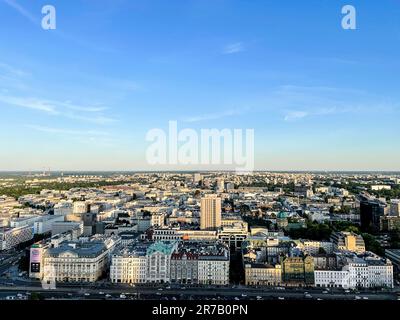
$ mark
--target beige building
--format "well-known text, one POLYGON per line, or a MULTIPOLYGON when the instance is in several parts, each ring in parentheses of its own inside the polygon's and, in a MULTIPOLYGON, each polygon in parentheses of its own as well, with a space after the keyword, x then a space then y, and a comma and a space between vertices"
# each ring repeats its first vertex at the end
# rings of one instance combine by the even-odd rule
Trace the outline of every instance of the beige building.
POLYGON ((282 281, 282 270, 281 265, 278 264, 274 266, 272 265, 257 263, 249 263, 245 265, 245 284, 249 286, 273 286, 280 285, 282 281))
POLYGON ((334 232, 331 236, 331 241, 333 244, 335 250, 344 251, 350 251, 358 253, 364 253, 365 251, 365 243, 361 235, 358 235, 352 232, 334 232))
POLYGON ((208 195, 200 199, 201 201, 200 225, 200 229, 215 229, 221 227, 221 198, 216 195, 208 195))

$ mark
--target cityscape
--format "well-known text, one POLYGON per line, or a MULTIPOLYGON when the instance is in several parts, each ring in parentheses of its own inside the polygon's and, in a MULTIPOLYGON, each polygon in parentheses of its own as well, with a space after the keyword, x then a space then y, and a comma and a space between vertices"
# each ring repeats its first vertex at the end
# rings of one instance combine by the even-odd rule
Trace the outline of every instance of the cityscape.
POLYGON ((246 175, 224 172, 94 173, 44 173, 3 173, 0 182, 0 197, 1 299, 138 299, 173 300, 188 299, 227 300, 310 299, 399 300, 400 229, 400 173, 336 173, 254 172, 246 175))
POLYGON ((316 317, 358 318, 373 309, 385 316, 400 302, 400 142, 399 137, 400 97, 400 1, 326 0, 100 0, 0 0, 0 308, 3 314, 26 311, 28 316, 43 315, 106 319, 144 314, 145 318, 244 317, 316 317))

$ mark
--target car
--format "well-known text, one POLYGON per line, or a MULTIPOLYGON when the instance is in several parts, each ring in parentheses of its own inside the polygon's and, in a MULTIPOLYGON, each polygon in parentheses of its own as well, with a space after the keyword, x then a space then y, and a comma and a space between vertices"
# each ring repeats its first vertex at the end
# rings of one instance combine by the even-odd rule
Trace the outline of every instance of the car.
POLYGON ((243 293, 240 295, 243 297, 247 297, 247 295, 243 293))
POLYGON ((126 299, 126 295, 122 294, 120 294, 120 298, 122 299, 126 299))
POLYGON ((99 293, 100 295, 104 295, 104 292, 100 291, 99 293))
POLYGON ((90 293, 84 293, 85 296, 90 296, 90 293))
POLYGON ((306 295, 305 293, 305 298, 309 299, 313 297, 308 293, 306 295))
POLYGON ((262 300, 262 297, 261 296, 257 296, 256 299, 258 300, 262 300))
POLYGON ((159 288, 158 291, 163 291, 163 288, 159 288))
POLYGON ((156 295, 161 295, 161 293, 159 292, 157 292, 156 295))
POLYGON ((360 300, 362 298, 359 296, 355 296, 355 300, 360 300))
POLYGON ((8 296, 7 295, 6 300, 15 300, 16 298, 16 296, 8 296))
POLYGON ((168 286, 164 289, 170 290, 171 288, 172 287, 168 286))
POLYGON ((279 300, 285 300, 285 298, 283 297, 278 297, 279 300))
POLYGON ((240 299, 238 297, 234 297, 234 300, 239 301, 240 299))
POLYGON ((367 300, 370 299, 366 296, 363 297, 364 300, 367 300))
POLYGON ((318 301, 322 301, 324 299, 318 298, 317 299, 318 301))
POLYGON ((345 293, 350 293, 351 291, 347 289, 346 291, 345 289, 345 293))
POLYGON ((111 298, 112 296, 110 294, 106 294, 105 297, 107 298, 111 298))
POLYGON ((174 296, 170 299, 175 300, 176 300, 178 299, 174 296))
POLYGON ((329 292, 326 290, 325 289, 322 293, 324 294, 328 294, 329 292))

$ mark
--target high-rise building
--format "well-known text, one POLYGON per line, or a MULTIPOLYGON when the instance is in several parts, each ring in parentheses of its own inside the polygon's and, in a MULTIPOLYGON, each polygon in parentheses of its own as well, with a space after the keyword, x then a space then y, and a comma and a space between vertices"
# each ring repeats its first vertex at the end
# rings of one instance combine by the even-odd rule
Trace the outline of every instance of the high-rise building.
POLYGON ((221 198, 216 195, 208 195, 200 199, 201 201, 200 225, 200 229, 215 229, 221 227, 221 198))
POLYGON ((384 206, 376 199, 371 199, 363 196, 360 203, 360 212, 361 230, 368 232, 374 231, 378 231, 380 227, 380 217, 384 215, 384 206))

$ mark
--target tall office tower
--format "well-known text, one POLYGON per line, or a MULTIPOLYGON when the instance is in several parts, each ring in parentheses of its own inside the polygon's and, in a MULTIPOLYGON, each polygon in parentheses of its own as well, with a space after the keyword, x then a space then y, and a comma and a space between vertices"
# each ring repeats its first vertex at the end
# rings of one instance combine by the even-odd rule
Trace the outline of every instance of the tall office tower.
POLYGON ((374 232, 380 230, 380 217, 384 215, 384 206, 376 199, 372 199, 362 196, 360 203, 360 212, 361 230, 365 232, 374 232))
POLYGON ((221 199, 216 195, 208 195, 200 199, 201 201, 200 225, 200 229, 215 229, 221 226, 221 199))

